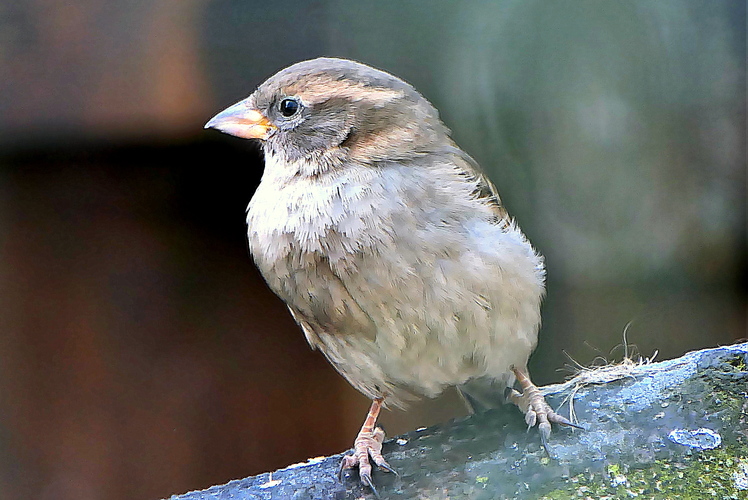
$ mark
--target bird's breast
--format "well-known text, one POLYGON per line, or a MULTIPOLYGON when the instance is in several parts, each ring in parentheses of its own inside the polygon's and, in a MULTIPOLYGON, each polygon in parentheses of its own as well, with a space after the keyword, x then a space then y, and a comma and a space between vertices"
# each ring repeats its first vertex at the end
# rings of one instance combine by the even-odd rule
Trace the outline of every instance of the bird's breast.
POLYGON ((256 258, 269 262, 293 255, 316 254, 335 261, 370 248, 379 242, 374 241, 388 217, 386 207, 377 206, 383 197, 381 186, 376 182, 373 170, 361 167, 347 169, 343 172, 312 177, 296 176, 265 175, 249 205, 247 219, 251 251, 256 258))
POLYGON ((313 332, 306 335, 356 387, 371 396, 384 389, 394 394, 401 388, 428 395, 438 394, 445 386, 459 384, 477 376, 502 376, 511 364, 524 365, 535 343, 543 285, 542 261, 518 229, 504 229, 491 223, 489 210, 471 198, 471 189, 447 169, 437 170, 352 166, 333 175, 308 177, 287 175, 288 171, 271 164, 249 205, 247 220, 250 246, 255 261, 271 288, 294 310, 307 315, 313 332), (319 291, 328 286, 333 276, 337 295, 319 291))

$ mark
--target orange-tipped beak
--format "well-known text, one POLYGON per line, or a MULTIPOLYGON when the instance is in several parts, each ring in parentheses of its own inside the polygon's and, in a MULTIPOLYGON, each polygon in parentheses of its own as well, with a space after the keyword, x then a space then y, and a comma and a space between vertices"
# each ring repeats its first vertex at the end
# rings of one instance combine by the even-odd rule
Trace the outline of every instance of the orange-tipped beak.
POLYGON ((205 128, 212 128, 228 134, 243 138, 264 140, 268 138, 271 132, 277 128, 261 113, 255 109, 249 109, 243 100, 219 113, 206 123, 205 128))

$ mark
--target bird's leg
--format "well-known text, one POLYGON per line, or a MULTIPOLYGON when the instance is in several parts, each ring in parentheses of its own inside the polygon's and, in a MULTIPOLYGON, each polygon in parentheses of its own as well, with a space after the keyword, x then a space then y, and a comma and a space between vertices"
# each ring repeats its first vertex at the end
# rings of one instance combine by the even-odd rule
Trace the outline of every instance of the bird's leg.
POLYGON ((538 388, 530 379, 525 371, 512 366, 512 370, 523 393, 511 388, 508 398, 525 414, 525 419, 529 429, 537 424, 540 433, 543 446, 547 451, 547 441, 551 432, 551 423, 578 428, 582 428, 555 412, 548 404, 538 388))
POLYGON ((372 467, 369 461, 370 457, 378 467, 389 472, 395 472, 383 457, 381 451, 385 433, 381 427, 375 427, 376 421, 380 412, 383 400, 381 397, 373 400, 365 421, 354 442, 354 453, 344 456, 341 462, 339 472, 339 477, 343 470, 358 467, 360 479, 363 484, 371 488, 376 496, 377 493, 372 481, 371 475, 372 467))

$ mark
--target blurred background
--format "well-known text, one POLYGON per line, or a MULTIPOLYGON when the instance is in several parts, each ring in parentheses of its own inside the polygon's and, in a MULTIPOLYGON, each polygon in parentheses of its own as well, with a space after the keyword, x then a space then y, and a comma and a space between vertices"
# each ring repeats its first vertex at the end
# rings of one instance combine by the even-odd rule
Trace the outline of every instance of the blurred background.
MULTIPOLYGON (((154 499, 205 487, 349 448, 369 405, 305 341, 283 306, 265 286, 246 251, 244 211, 263 170, 257 145, 201 129, 213 114, 249 94, 263 79, 293 62, 322 55, 355 58, 407 79, 436 105, 458 143, 489 171, 509 209, 548 261, 548 291, 539 346, 529 365, 537 383, 562 381, 566 364, 621 359, 623 336, 644 356, 673 357, 693 349, 731 343, 746 337, 746 6, 744 1, 426 1, 369 3, 335 0, 302 3, 182 0, 137 2, 28 0, 0 6, 0 498, 75 499, 154 499)), ((386 412, 383 420, 390 436, 465 413, 450 395, 407 412, 386 412)))

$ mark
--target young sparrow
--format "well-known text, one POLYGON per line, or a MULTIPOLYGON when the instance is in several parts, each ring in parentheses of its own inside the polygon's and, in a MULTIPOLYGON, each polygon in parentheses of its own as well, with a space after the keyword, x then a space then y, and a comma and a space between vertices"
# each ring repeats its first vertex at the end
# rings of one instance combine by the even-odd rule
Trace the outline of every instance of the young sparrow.
POLYGON ((381 453, 384 432, 374 425, 383 402, 399 406, 418 396, 434 397, 448 387, 457 385, 471 406, 496 406, 504 401, 504 389, 517 380, 524 393, 513 390, 509 397, 522 409, 530 426, 538 422, 544 443, 554 422, 571 426, 569 421, 553 412, 527 376, 525 367, 537 340, 544 283, 544 263, 502 205, 496 189, 474 160, 452 141, 435 108, 411 86, 393 75, 350 60, 320 58, 294 64, 266 80, 251 96, 216 115, 205 125, 235 136, 260 140, 265 154, 265 171, 247 210, 249 248, 258 267, 271 289, 285 302, 313 348, 318 348, 352 385, 374 401, 351 454, 344 459, 340 469, 358 467, 362 482, 372 488, 370 457, 379 468, 391 470, 381 453))

